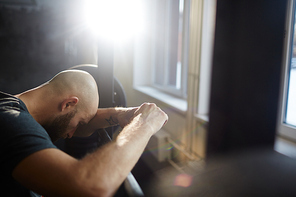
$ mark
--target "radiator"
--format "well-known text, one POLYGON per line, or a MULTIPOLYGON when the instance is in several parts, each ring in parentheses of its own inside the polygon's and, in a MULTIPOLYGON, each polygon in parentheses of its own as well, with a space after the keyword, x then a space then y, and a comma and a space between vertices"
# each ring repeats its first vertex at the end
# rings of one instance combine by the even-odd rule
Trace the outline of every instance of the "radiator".
POLYGON ((170 159, 172 145, 169 142, 168 144, 168 140, 170 136, 165 130, 161 129, 161 130, 152 136, 146 148, 147 150, 151 152, 153 156, 158 160, 156 161, 162 162, 167 160, 170 159))

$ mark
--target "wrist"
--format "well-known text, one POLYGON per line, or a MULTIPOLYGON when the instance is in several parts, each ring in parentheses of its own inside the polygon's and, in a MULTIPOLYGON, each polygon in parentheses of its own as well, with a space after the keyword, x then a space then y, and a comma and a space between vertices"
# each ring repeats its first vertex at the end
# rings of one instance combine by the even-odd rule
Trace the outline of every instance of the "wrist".
POLYGON ((116 122, 123 128, 128 124, 130 123, 134 115, 134 113, 137 108, 128 108, 122 107, 118 107, 116 108, 115 109, 114 118, 115 122, 116 122))
POLYGON ((115 126, 119 125, 118 115, 120 112, 120 108, 116 108, 118 107, 114 108, 107 108, 108 112, 107 113, 108 115, 104 118, 108 125, 109 126, 115 126))
POLYGON ((110 127, 111 126, 115 126, 119 124, 116 118, 111 115, 110 117, 105 119, 108 123, 110 127))

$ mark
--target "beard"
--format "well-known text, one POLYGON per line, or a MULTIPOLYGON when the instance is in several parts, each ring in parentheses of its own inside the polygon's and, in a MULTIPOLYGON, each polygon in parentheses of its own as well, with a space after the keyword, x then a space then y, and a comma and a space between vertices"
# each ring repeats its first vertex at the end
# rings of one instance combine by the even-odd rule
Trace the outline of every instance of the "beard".
POLYGON ((75 115, 77 111, 78 110, 73 110, 73 111, 68 113, 64 115, 57 116, 52 122, 44 125, 42 125, 49 135, 52 141, 54 142, 61 138, 66 134, 68 126, 71 120, 75 115))

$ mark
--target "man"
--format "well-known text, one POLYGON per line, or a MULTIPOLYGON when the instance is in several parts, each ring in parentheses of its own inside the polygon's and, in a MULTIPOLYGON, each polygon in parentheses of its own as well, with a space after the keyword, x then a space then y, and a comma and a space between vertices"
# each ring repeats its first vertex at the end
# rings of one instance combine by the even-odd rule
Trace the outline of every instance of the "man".
POLYGON ((1 193, 7 196, 29 196, 30 191, 46 196, 112 196, 131 170, 141 155, 151 136, 157 132, 165 123, 168 119, 167 115, 154 104, 145 103, 135 108, 119 108, 97 109, 99 98, 95 80, 87 72, 75 70, 68 70, 58 74, 50 81, 36 88, 14 96, 3 93, 0 94, 1 160, 1 193), (110 126, 110 121, 123 127, 121 132, 114 141, 107 144, 80 160, 74 158, 56 148, 52 142, 60 138, 71 138, 75 132, 80 136, 87 136, 93 133, 96 129, 110 126))

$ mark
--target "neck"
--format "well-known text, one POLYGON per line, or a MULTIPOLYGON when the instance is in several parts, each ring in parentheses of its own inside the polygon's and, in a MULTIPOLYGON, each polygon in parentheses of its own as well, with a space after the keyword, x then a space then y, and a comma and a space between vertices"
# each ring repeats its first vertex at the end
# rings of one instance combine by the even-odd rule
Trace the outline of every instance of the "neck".
POLYGON ((53 107, 49 106, 51 103, 46 101, 48 101, 49 94, 45 93, 44 91, 44 87, 42 86, 39 87, 35 88, 22 93, 15 96, 24 102, 29 112, 32 116, 38 123, 42 125, 46 119, 47 120, 50 116, 50 112, 53 110, 47 110, 53 107))

